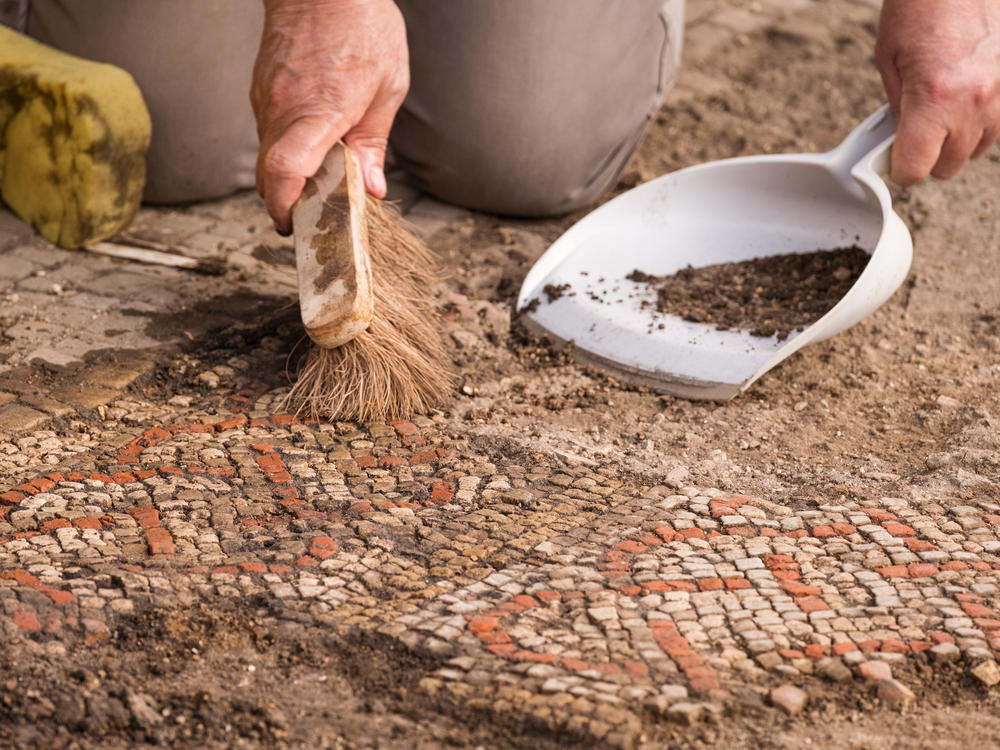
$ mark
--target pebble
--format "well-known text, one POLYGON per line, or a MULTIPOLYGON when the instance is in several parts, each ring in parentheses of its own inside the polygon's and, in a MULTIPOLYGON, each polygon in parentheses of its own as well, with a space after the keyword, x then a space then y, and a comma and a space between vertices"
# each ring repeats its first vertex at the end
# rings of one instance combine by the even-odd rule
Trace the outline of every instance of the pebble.
POLYGON ((775 651, 769 651, 757 654, 755 657, 759 665, 767 669, 771 669, 783 664, 783 658, 775 651))
POLYGON ((791 684, 785 684, 772 690, 769 695, 770 701, 773 705, 784 711, 787 715, 792 716, 799 714, 804 708, 808 701, 808 694, 803 690, 791 684))
POLYGON ((665 714, 668 719, 685 726, 691 726, 698 722, 702 716, 704 711, 704 707, 702 703, 683 702, 672 704, 668 709, 665 714))
POLYGON ((199 374, 197 378, 198 382, 208 387, 213 389, 218 387, 220 383, 220 378, 218 374, 211 370, 207 370, 199 374))
POLYGON ((978 679, 981 683, 987 687, 992 687, 1000 683, 1000 667, 998 667, 997 662, 992 660, 980 662, 977 666, 970 670, 972 675, 978 679))
POLYGON ((479 339, 477 335, 467 330, 456 330, 451 333, 451 336, 456 345, 461 349, 473 349, 479 345, 479 339))
POLYGON ((682 701, 688 697, 688 690, 684 686, 678 685, 670 685, 668 684, 661 686, 660 690, 661 694, 668 700, 672 702, 682 701))
POLYGON ((159 726, 163 720, 162 716, 152 707, 150 699, 142 693, 128 691, 126 698, 126 702, 130 711, 138 724, 144 728, 159 726))
POLYGON ((833 682, 842 682, 852 679, 852 674, 850 669, 838 658, 830 658, 819 661, 815 668, 818 674, 833 682))
POLYGON ((932 660, 936 663, 947 663, 956 661, 960 655, 960 649, 955 645, 951 643, 940 643, 929 649, 929 653, 932 660))
POLYGON ((880 680, 877 684, 877 693, 878 697, 883 704, 890 708, 897 709, 902 709, 907 707, 915 701, 915 695, 904 683, 892 678, 880 680))
POLYGON ((877 682, 892 679, 892 671, 890 666, 883 661, 872 660, 862 663, 857 668, 858 675, 867 680, 873 682, 877 682))

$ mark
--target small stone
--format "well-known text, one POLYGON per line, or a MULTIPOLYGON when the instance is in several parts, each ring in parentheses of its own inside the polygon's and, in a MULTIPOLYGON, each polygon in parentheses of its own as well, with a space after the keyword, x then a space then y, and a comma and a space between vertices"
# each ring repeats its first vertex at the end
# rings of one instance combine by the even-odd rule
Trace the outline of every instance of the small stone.
POLYGON ((853 652, 848 652, 842 655, 842 659, 846 665, 855 667, 865 661, 865 655, 860 651, 851 651, 853 652))
POLYGON ((676 488, 682 487, 690 478, 690 473, 688 469, 684 467, 675 467, 667 472, 666 477, 666 485, 676 488))
POLYGON ((688 697, 688 692, 686 687, 679 685, 663 685, 660 689, 661 694, 670 702, 676 702, 684 700, 688 697))
POLYGON ((890 678, 881 680, 877 683, 877 694, 882 703, 888 707, 896 709, 902 709, 912 704, 915 699, 914 693, 903 683, 895 679, 890 678))
POLYGON ((615 607, 594 607, 588 609, 588 614, 596 621, 600 622, 612 620, 617 618, 618 612, 615 607))
POLYGON ((772 704, 781 709, 789 716, 796 715, 802 711, 808 701, 808 696, 805 691, 791 684, 786 684, 772 690, 769 697, 772 704))
POLYGON ((816 669, 817 673, 829 680, 835 682, 841 682, 849 680, 853 677, 849 668, 838 658, 821 659, 816 665, 816 669))
POLYGON ((901 663, 906 661, 908 655, 898 652, 876 652, 872 657, 887 664, 888 666, 894 663, 901 663))
POLYGON ((556 693, 565 692, 571 685, 565 678, 549 677, 542 685, 540 690, 544 693, 556 693))
POLYGON ((892 671, 890 666, 885 662, 876 660, 872 660, 860 664, 857 668, 857 673, 863 678, 869 681, 875 682, 892 679, 892 671))
POLYGON ((443 681, 429 677, 425 677, 420 680, 418 687, 421 692, 427 695, 434 696, 443 686, 443 681))
POLYGON ((969 663, 977 663, 983 661, 991 660, 994 657, 992 651, 988 648, 980 646, 970 646, 965 648, 963 655, 965 660, 969 663))
POLYGON ((162 718, 150 704, 149 699, 143 694, 129 691, 126 700, 128 707, 136 721, 139 725, 145 728, 156 726, 162 723, 162 718))
POLYGON ((954 643, 941 643, 929 649, 930 658, 936 663, 947 663, 955 661, 960 657, 960 650, 954 643))
POLYGON ((686 726, 691 726, 699 721, 703 712, 703 705, 698 703, 686 702, 680 702, 670 706, 666 713, 666 717, 673 721, 686 726))
POLYGON ((1000 669, 995 661, 984 661, 971 670, 971 674, 987 687, 992 687, 1000 683, 1000 669))
POLYGON ((766 669, 773 669, 782 664, 784 660, 776 651, 772 650, 756 654, 754 658, 760 666, 766 669))
POLYGON ((208 370, 199 374, 197 378, 198 382, 208 387, 213 389, 218 387, 220 383, 220 379, 218 374, 210 370, 208 370))
POLYGON ((457 330, 450 333, 453 340, 460 349, 471 349, 476 348, 479 344, 479 338, 472 332, 464 330, 457 330))

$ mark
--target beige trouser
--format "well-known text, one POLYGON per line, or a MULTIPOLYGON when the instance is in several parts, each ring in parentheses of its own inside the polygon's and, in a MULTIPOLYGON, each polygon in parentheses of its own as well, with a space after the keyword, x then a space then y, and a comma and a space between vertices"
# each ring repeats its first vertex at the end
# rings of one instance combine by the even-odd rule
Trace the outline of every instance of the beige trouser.
MULTIPOLYGON (((673 80, 680 53, 684 0, 397 0, 406 19, 411 51, 412 87, 391 134, 393 150, 417 186, 441 199, 469 207, 507 214, 534 215, 562 213, 594 201, 614 183, 673 80)), ((131 72, 144 92, 153 120, 146 199, 155 202, 189 201, 220 196, 253 184, 257 140, 247 92, 264 15, 257 0, 32 0, 27 31, 35 37, 74 54, 119 65, 131 72)))

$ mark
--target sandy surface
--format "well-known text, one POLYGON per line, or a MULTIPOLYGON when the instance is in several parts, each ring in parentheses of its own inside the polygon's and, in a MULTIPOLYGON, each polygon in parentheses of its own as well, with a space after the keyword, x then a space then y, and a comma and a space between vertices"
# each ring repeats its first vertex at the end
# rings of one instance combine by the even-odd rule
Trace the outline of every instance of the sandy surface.
MULTIPOLYGON (((473 409, 502 409, 510 424, 581 455, 615 456, 638 471, 657 473, 684 466, 699 481, 754 490, 791 502, 844 495, 869 499, 901 492, 958 501, 980 492, 995 494, 996 464, 990 456, 997 446, 990 434, 997 402, 997 254, 998 219, 992 189, 1000 160, 995 149, 950 182, 931 181, 909 191, 895 190, 895 207, 912 231, 915 249, 911 275, 890 302, 860 325, 795 357, 767 375, 743 396, 726 404, 702 403, 630 392, 601 393, 602 385, 573 367, 520 368, 509 346, 489 347, 490 357, 470 357, 463 369, 468 383, 483 396, 468 404, 473 409), (534 412, 536 401, 558 397, 559 408, 534 412), (589 396, 574 399, 578 389, 589 396)), ((851 4, 829 3, 798 14, 792 20, 726 46, 694 74, 698 85, 714 93, 670 98, 633 163, 631 173, 642 179, 706 160, 759 153, 822 150, 835 146, 863 115, 880 106, 882 91, 871 60, 872 28, 842 11, 851 4)), ((439 233, 431 241, 449 266, 459 265, 452 286, 476 300, 509 302, 533 258, 521 258, 524 245, 505 253, 503 239, 515 229, 478 216, 465 225, 439 233)), ((547 241, 558 234, 556 225, 523 225, 547 241)), ((510 428, 492 419, 473 428, 490 434, 510 428)))

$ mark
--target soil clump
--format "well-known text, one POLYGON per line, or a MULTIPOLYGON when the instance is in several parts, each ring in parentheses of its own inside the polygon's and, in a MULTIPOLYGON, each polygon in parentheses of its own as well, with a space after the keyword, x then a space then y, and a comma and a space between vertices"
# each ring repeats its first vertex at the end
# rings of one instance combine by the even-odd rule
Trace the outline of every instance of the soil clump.
POLYGON ((644 299, 640 305, 661 314, 678 316, 688 321, 713 325, 719 330, 748 330, 753 336, 766 337, 776 336, 780 340, 816 321, 832 308, 850 289, 866 266, 870 256, 862 248, 853 247, 769 256, 745 261, 684 268, 672 275, 654 276, 636 269, 625 278, 646 286, 655 293, 655 299, 644 299))

